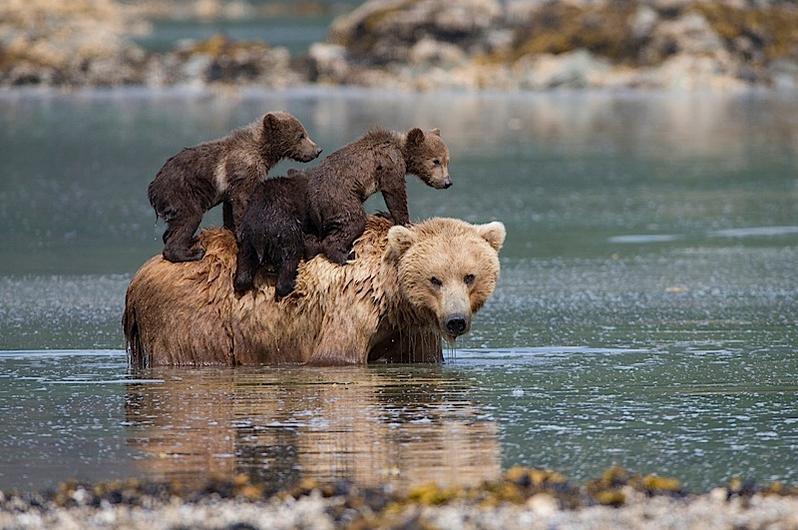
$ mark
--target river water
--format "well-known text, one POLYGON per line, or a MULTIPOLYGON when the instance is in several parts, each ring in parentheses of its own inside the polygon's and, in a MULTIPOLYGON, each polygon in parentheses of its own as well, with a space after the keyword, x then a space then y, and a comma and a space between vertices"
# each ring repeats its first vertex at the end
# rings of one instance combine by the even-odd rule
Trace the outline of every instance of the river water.
MULTIPOLYGON (((468 483, 492 477, 514 464, 555 468, 580 481, 615 463, 640 471, 676 475, 689 489, 704 490, 734 475, 798 483, 798 96, 789 94, 552 93, 548 94, 409 94, 317 88, 280 92, 208 92, 185 89, 77 92, 5 92, 0 98, 0 314, 0 488, 42 489, 68 477, 98 480, 130 476, 200 480, 215 472, 245 472, 274 484, 288 484, 301 477, 348 478, 365 484, 468 483), (219 135, 273 108, 296 114, 328 153, 372 127, 439 127, 451 149, 453 188, 437 192, 408 177, 411 216, 453 216, 476 222, 502 219, 509 231, 497 291, 443 366, 380 366, 321 370, 296 367, 229 369, 166 369, 128 373, 119 321, 127 282, 139 264, 160 250, 160 232, 146 198, 146 186, 165 159, 182 147, 219 135)), ((281 163, 274 176, 298 164, 281 163)), ((367 206, 385 208, 377 197, 367 206)), ((205 224, 220 222, 216 211, 205 224)))

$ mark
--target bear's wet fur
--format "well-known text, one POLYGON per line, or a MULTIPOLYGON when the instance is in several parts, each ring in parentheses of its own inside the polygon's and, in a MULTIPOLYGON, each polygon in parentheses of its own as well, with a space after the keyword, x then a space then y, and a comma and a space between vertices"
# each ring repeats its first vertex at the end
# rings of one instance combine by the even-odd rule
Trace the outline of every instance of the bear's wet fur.
POLYGON ((307 163, 322 152, 310 138, 302 124, 293 116, 285 112, 271 112, 254 122, 233 131, 225 137, 184 149, 167 160, 148 187, 148 199, 156 212, 168 225, 162 237, 165 245, 162 257, 173 262, 195 261, 203 258, 203 249, 193 247, 195 234, 205 212, 220 203, 224 203, 224 226, 234 231, 258 182, 266 177, 270 168, 285 157, 307 163))
POLYGON ((394 224, 409 224, 405 177, 408 173, 416 175, 429 186, 440 189, 448 188, 452 183, 448 173, 449 152, 437 129, 425 132, 415 127, 406 134, 382 129, 375 129, 325 158, 320 165, 305 171, 308 176, 308 214, 321 246, 321 252, 334 263, 346 264, 353 243, 364 231, 366 223, 366 213, 363 208, 363 202, 378 191, 382 193, 394 224))
POLYGON ((171 263, 158 256, 149 259, 132 278, 126 294, 123 324, 132 366, 291 363, 332 364, 365 364, 382 358, 398 362, 438 362, 442 360, 441 338, 455 340, 447 326, 453 316, 466 319, 466 325, 493 293, 500 270, 498 254, 505 237, 505 227, 497 221, 477 226, 454 219, 431 219, 407 227, 394 225, 387 219, 369 216, 365 232, 353 245, 358 258, 344 268, 318 256, 300 264, 295 292, 278 303, 274 298, 274 279, 264 274, 256 275, 253 289, 239 296, 232 291, 237 249, 234 235, 223 229, 203 230, 197 239, 206 251, 205 260, 182 264, 171 263), (440 287, 429 283, 432 277, 440 279, 440 287))
POLYGON ((252 288, 255 275, 263 264, 270 264, 278 271, 275 289, 275 299, 279 300, 293 291, 299 263, 303 259, 309 259, 319 253, 318 240, 308 225, 307 204, 308 177, 304 173, 289 169, 288 176, 272 178, 258 184, 238 227, 236 234, 238 248, 234 284, 235 292, 241 294, 252 288))

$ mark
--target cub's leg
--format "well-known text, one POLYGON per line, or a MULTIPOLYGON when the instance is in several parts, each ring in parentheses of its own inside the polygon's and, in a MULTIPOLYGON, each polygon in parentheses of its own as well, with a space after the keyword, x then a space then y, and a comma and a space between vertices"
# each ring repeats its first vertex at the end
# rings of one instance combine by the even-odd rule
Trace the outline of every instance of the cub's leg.
POLYGON ((191 210, 187 212, 182 212, 167 220, 167 228, 164 233, 163 238, 165 245, 163 252, 164 259, 171 262, 179 262, 196 261, 201 260, 204 255, 204 250, 201 248, 192 248, 194 241, 194 235, 201 222, 203 213, 202 211, 191 210))
POLYGON ((275 300, 279 301, 293 291, 295 287, 295 283, 297 275, 297 271, 300 261, 300 256, 293 256, 283 260, 279 267, 275 291, 275 300))
POLYGON ((366 224, 366 216, 361 207, 354 212, 350 212, 345 218, 332 219, 326 224, 324 232, 326 234, 322 242, 322 250, 329 260, 335 263, 342 265, 346 263, 354 242, 359 237, 363 234, 366 224))
POLYGON ((278 275, 275 290, 275 300, 279 301, 294 290, 298 266, 304 254, 305 248, 304 239, 302 231, 295 227, 290 229, 286 229, 285 237, 281 241, 282 247, 279 252, 279 263, 274 263, 278 268, 278 275))
POLYGON ((242 294, 253 288, 254 279, 259 263, 258 255, 251 241, 245 238, 239 241, 238 246, 236 268, 234 280, 234 289, 237 294, 242 294))
POLYGON ((236 228, 234 220, 233 211, 233 206, 228 200, 224 200, 222 208, 223 208, 223 227, 235 233, 236 233, 236 228))
POLYGON ((305 233, 303 237, 304 237, 304 259, 309 260, 319 254, 323 253, 321 242, 315 234, 311 234, 305 233))

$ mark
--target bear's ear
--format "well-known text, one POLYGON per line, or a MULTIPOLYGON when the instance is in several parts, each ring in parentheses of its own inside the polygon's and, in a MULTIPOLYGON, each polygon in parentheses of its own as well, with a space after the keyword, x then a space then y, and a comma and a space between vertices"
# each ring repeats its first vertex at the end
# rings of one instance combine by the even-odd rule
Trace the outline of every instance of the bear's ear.
POLYGON ((497 221, 489 223, 475 226, 480 236, 484 239, 498 252, 501 248, 504 242, 506 235, 506 230, 503 223, 497 221))
POLYGON ((439 137, 441 136, 441 133, 439 128, 434 128, 430 130, 431 134, 435 135, 439 137))
POLYGON ((275 131, 279 124, 279 118, 273 113, 267 113, 263 119, 263 124, 264 130, 268 132, 275 131))
POLYGON ((398 258, 402 256, 410 247, 415 241, 415 233, 410 229, 401 225, 395 225, 388 230, 388 249, 391 257, 398 258))
POLYGON ((422 130, 418 128, 414 128, 408 132, 407 137, 407 143, 411 145, 419 145, 423 143, 424 139, 424 134, 422 130))

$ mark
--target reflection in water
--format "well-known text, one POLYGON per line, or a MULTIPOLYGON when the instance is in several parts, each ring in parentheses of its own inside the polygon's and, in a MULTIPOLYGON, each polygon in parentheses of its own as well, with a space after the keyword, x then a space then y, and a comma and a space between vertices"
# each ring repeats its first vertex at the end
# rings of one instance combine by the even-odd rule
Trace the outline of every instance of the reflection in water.
POLYGON ((201 482, 211 473, 246 473, 254 480, 281 487, 306 477, 324 481, 348 479, 364 485, 392 484, 403 486, 433 481, 444 485, 471 484, 499 476, 501 461, 496 426, 476 404, 466 399, 468 384, 436 369, 379 368, 310 370, 301 368, 246 370, 216 369, 194 370, 160 368, 147 371, 144 377, 165 382, 128 385, 126 411, 129 444, 143 454, 137 468, 149 477, 201 482))

